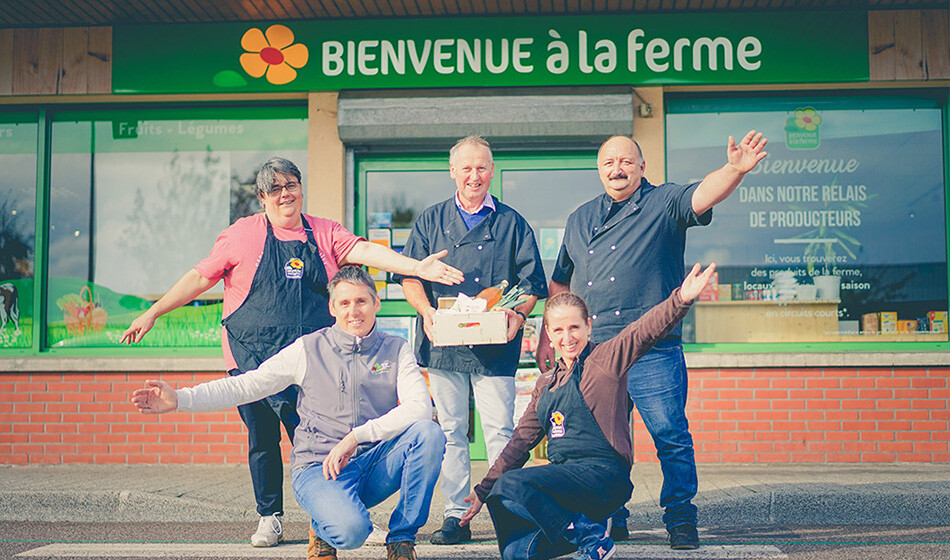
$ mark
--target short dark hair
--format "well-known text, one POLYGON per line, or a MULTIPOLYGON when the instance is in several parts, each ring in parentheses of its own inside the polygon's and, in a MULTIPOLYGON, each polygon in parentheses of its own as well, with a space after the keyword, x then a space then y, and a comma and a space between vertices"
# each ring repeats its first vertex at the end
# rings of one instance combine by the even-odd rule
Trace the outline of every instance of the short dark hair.
POLYGON ((589 318, 589 313, 587 305, 583 298, 573 292, 566 291, 557 294, 547 299, 544 310, 543 319, 547 321, 549 312, 560 307, 572 307, 577 309, 581 312, 582 318, 585 321, 589 318))
POLYGON ((364 285, 368 289, 374 300, 379 300, 375 283, 368 273, 359 266, 355 265, 344 265, 339 270, 328 283, 328 290, 331 302, 334 298, 334 293, 338 285, 342 282, 346 282, 357 285, 364 285))
POLYGON ((281 157, 275 156, 267 160, 263 165, 258 173, 256 181, 256 187, 258 195, 262 196, 268 194, 275 183, 277 174, 293 176, 298 182, 301 182, 301 174, 297 166, 291 161, 281 157))

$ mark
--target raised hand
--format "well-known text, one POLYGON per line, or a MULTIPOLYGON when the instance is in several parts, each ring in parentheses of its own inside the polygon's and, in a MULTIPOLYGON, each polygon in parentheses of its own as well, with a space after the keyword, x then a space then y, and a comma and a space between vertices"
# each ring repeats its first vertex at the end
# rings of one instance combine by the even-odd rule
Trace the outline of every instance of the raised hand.
POLYGON ((145 388, 135 390, 132 394, 131 401, 139 410, 142 414, 160 414, 173 411, 178 408, 178 399, 177 392, 166 382, 159 380, 145 380, 145 388))
POLYGON ((684 302, 688 303, 693 301, 700 294, 714 272, 716 267, 715 263, 711 263, 704 271, 700 272, 701 265, 696 263, 684 280, 681 286, 680 294, 684 302))
POLYGON ((763 159, 767 156, 767 152, 763 151, 767 142, 762 133, 758 133, 754 130, 750 130, 745 136, 739 144, 737 145, 733 136, 729 136, 727 148, 727 160, 729 165, 738 173, 743 175, 751 170, 763 159))
POLYGON ((453 285, 461 283, 465 278, 462 272, 442 262, 441 259, 447 255, 448 250, 443 250, 425 258, 417 264, 415 276, 429 281, 436 282, 447 285, 453 285))

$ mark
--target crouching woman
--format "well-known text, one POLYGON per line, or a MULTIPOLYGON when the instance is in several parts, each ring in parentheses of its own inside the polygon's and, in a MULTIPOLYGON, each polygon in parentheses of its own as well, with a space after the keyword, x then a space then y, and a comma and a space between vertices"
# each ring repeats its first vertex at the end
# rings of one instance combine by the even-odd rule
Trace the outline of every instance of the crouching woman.
POLYGON ((544 313, 545 328, 560 358, 553 369, 539 378, 527 408, 505 449, 466 501, 471 505, 460 521, 466 525, 487 503, 503 560, 543 560, 576 551, 575 559, 607 560, 617 550, 604 525, 608 516, 628 500, 633 488, 630 480, 632 445, 629 430, 630 403, 626 388, 629 367, 667 334, 684 317, 714 271, 714 263, 702 271, 697 263, 669 298, 646 313, 611 340, 595 346, 590 340, 592 323, 584 300, 568 291, 548 299, 544 313), (522 470, 530 451, 547 435, 550 464, 522 470))

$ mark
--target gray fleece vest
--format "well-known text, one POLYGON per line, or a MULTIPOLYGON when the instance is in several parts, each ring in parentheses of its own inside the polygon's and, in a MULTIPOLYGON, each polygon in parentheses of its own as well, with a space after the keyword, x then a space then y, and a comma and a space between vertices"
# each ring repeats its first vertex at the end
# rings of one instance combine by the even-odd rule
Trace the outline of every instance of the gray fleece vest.
MULTIPOLYGON (((374 330, 361 340, 334 325, 301 337, 305 351, 306 371, 297 404, 300 423, 295 432, 291 463, 294 468, 315 462, 323 462, 331 449, 355 427, 381 416, 396 407, 398 403, 396 389, 399 349, 408 343, 403 339, 374 330)), ((357 454, 372 445, 364 444, 357 450, 357 454)))

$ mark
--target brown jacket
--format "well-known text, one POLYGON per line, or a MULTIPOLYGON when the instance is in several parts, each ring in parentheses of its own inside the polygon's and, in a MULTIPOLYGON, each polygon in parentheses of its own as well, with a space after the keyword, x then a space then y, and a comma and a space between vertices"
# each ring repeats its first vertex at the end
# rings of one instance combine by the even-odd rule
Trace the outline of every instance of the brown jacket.
POLYGON ((609 341, 596 345, 590 342, 570 370, 566 369, 563 360, 559 360, 554 369, 539 378, 528 406, 515 429, 511 439, 485 477, 473 490, 483 503, 496 480, 505 472, 523 466, 529 457, 529 452, 547 434, 537 415, 537 403, 543 391, 557 388, 565 384, 573 373, 581 368, 580 391, 595 420, 608 441, 620 455, 632 465, 632 447, 628 418, 627 373, 632 364, 647 352, 658 341, 664 338, 689 311, 690 304, 682 302, 678 287, 668 299, 653 308, 609 341))

